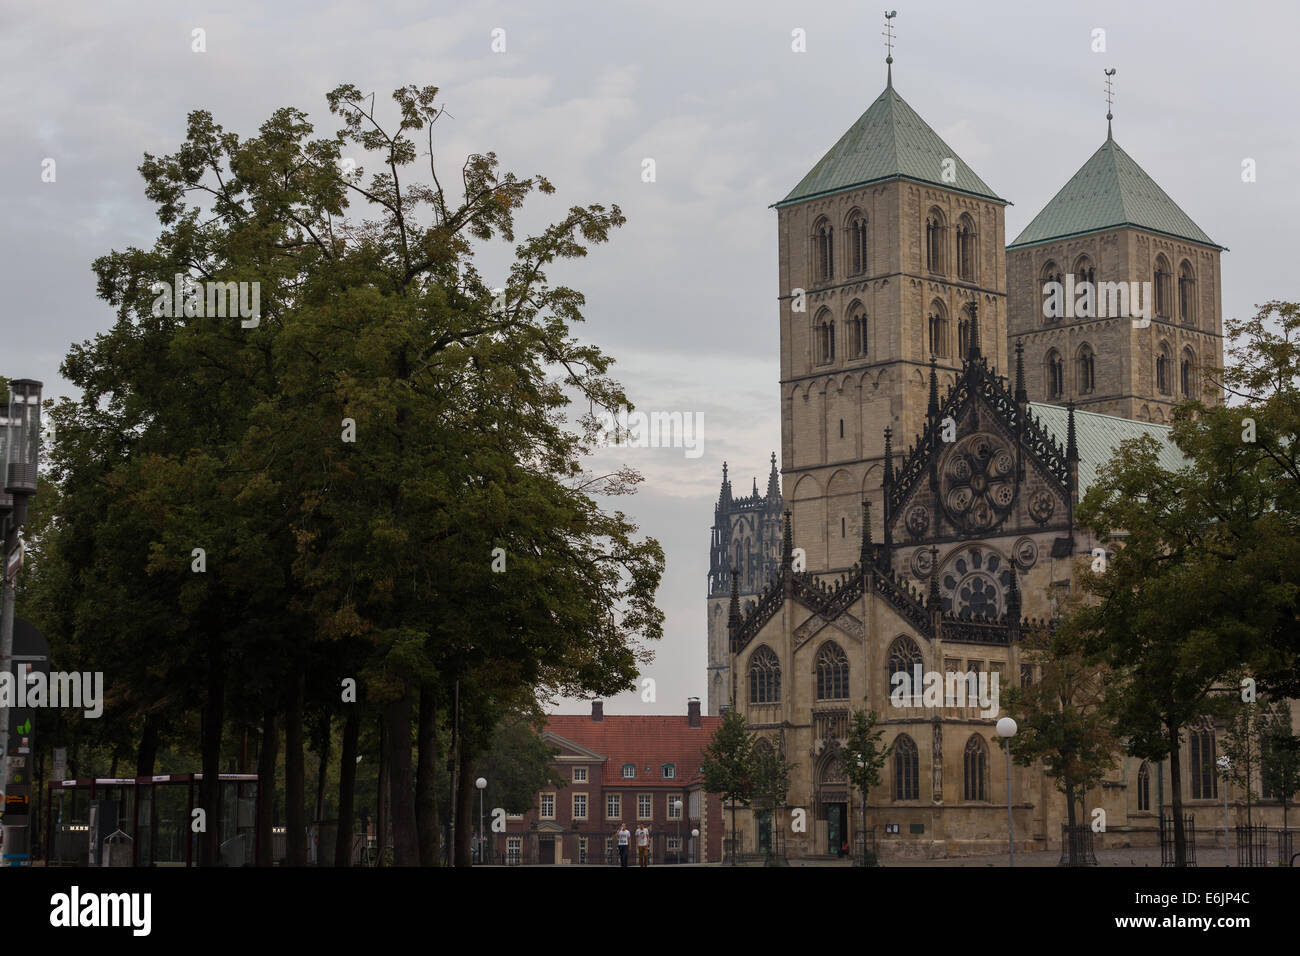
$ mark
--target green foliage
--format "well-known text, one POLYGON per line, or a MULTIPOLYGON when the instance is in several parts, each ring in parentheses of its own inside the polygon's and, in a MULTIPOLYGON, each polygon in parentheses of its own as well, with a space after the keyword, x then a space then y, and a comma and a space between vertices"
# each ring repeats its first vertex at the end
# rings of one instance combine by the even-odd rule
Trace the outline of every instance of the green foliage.
POLYGON ((755 792, 757 772, 754 737, 747 731, 744 716, 733 708, 726 711, 721 724, 714 733, 705 749, 701 769, 705 791, 720 795, 726 802, 748 806, 755 792))
POLYGON ((538 792, 551 787, 563 788, 569 782, 554 770, 551 762, 558 751, 545 743, 533 729, 531 716, 512 714, 501 721, 492 737, 487 749, 476 761, 476 772, 487 780, 487 785, 484 796, 490 807, 502 807, 509 813, 523 813, 535 806, 538 792))
POLYGON ((881 746, 883 728, 877 728, 878 717, 875 711, 854 709, 851 715, 848 735, 840 750, 847 779, 859 790, 864 806, 867 801, 870 790, 881 784, 881 772, 893 750, 893 745, 881 746))
POLYGON ((1289 806, 1300 792, 1300 737, 1293 732, 1290 708, 1285 702, 1272 707, 1264 724, 1261 738, 1260 771, 1261 782, 1267 794, 1283 803, 1284 819, 1289 806))

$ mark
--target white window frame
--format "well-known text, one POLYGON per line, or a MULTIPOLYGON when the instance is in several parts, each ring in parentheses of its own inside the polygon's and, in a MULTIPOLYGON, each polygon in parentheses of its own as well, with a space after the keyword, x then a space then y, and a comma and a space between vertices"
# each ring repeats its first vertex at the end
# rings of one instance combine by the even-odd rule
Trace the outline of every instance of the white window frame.
POLYGON ((633 763, 626 763, 622 765, 622 779, 636 779, 636 765, 633 763))
POLYGON ((637 821, 653 820, 653 793, 638 793, 637 798, 637 821), (646 808, 644 813, 642 809, 644 804, 646 808))
POLYGON ((577 783, 584 783, 588 782, 588 768, 584 766, 580 767, 572 767, 572 782, 577 783))
POLYGON ((669 794, 667 800, 667 819, 672 820, 681 820, 685 809, 685 801, 682 794, 669 794), (682 810, 679 811, 675 806, 675 802, 679 800, 683 802, 682 810))
POLYGON ((589 801, 587 792, 580 792, 572 794, 572 820, 588 820, 589 801), (582 810, 580 814, 578 807, 578 801, 580 797, 582 801, 582 810))
POLYGON ((622 820, 622 811, 621 794, 615 793, 606 795, 606 820, 622 820), (618 808, 612 812, 610 811, 613 806, 618 808))
POLYGON ((664 763, 661 768, 663 779, 676 779, 675 769, 675 764, 669 763, 664 763))
POLYGON ((545 792, 540 795, 539 804, 539 818, 543 820, 555 820, 555 808, 556 804, 554 792, 545 792), (546 813, 546 799, 550 797, 550 814, 546 813))
POLYGON ((508 836, 506 841, 507 845, 506 855, 508 862, 512 862, 517 864, 521 862, 522 852, 522 838, 517 836, 508 836))

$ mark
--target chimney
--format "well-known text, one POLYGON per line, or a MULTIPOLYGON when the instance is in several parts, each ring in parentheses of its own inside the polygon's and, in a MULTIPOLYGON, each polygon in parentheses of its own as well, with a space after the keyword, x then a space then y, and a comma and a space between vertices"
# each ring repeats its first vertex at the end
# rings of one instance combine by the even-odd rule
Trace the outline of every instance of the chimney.
POLYGON ((699 698, 688 698, 688 727, 693 728, 702 728, 700 704, 699 698))
POLYGON ((592 706, 591 719, 594 721, 603 721, 604 717, 603 710, 603 701, 592 701, 592 706))

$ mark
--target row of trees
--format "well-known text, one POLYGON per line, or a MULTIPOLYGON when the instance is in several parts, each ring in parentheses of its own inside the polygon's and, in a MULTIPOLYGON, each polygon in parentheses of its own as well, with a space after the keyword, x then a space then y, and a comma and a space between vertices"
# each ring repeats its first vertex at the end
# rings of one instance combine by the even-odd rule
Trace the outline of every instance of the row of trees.
MULTIPOLYGON (((391 828, 397 865, 436 864, 445 820, 469 820, 478 763, 502 728, 539 723, 541 702, 556 694, 605 696, 630 688, 663 624, 653 599, 664 567, 661 547, 597 499, 633 492, 637 473, 589 474, 581 463, 597 442, 600 411, 628 405, 605 354, 576 337, 584 296, 547 278, 553 263, 582 257, 625 221, 617 206, 576 206, 536 235, 515 237, 515 215, 530 194, 555 191, 545 177, 502 173, 494 153, 472 154, 460 169, 460 199, 443 190, 434 153, 437 88, 408 86, 393 92, 394 116, 384 120, 356 87, 344 84, 326 97, 342 128, 320 139, 299 109, 280 108, 247 140, 195 111, 180 149, 139 167, 161 227, 152 248, 110 252, 94 262, 100 296, 118 312, 113 327, 69 351, 61 371, 82 393, 53 403, 48 476, 32 524, 33 557, 22 594, 23 610, 51 639, 55 667, 105 672, 109 702, 102 722, 70 728, 152 775, 161 749, 178 743, 198 751, 204 775, 200 803, 215 821, 220 795, 217 778, 251 735, 262 781, 276 779, 281 739, 289 863, 307 861, 304 750, 313 745, 322 769, 338 748, 338 861, 351 850, 356 768, 364 746, 379 765, 379 833, 391 828), (213 315, 211 283, 258 283, 260 315, 213 315), (505 280, 496 289, 475 269, 475 254, 491 242, 515 244, 505 280), (199 283, 178 305, 154 286, 199 283), (586 411, 569 419, 575 398, 586 411)), ((459 825, 451 857, 469 863, 470 827, 459 825)), ((200 862, 219 860, 216 825, 201 838, 200 862)), ((263 793, 261 839, 270 841, 271 794, 263 793)))
POLYGON ((1300 304, 1272 301, 1248 321, 1227 321, 1231 363, 1219 374, 1234 405, 1214 406, 1189 401, 1176 409, 1171 436, 1187 463, 1173 472, 1161 466, 1159 445, 1150 436, 1124 442, 1080 503, 1077 519, 1103 539, 1115 542, 1114 556, 1105 566, 1082 571, 1082 592, 1066 603, 1054 632, 1028 636, 1029 657, 1040 665, 1043 679, 1031 688, 1013 688, 1005 706, 1021 722, 1013 753, 1021 765, 1041 760, 1066 796, 1070 825, 1083 792, 1097 784, 1120 750, 1140 759, 1169 762, 1176 860, 1186 862, 1181 771, 1185 734, 1207 717, 1230 721, 1225 749, 1233 760, 1229 775, 1252 800, 1252 780, 1261 780, 1285 808, 1300 789, 1289 709, 1274 706, 1300 695, 1300 353, 1300 304))

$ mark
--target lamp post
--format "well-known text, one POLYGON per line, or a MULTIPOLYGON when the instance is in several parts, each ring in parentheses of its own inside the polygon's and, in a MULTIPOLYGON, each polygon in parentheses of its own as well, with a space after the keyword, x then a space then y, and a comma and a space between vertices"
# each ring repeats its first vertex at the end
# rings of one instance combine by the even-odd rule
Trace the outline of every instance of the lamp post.
POLYGON ((1008 825, 1009 845, 1009 865, 1014 868, 1014 836, 1012 812, 1011 770, 1010 751, 1011 738, 1017 733, 1018 726, 1012 717, 1003 717, 997 723, 996 728, 997 732, 1005 741, 1004 749, 1006 754, 1006 778, 1008 825))
POLYGON ((483 821, 484 805, 483 807, 484 791, 487 785, 487 780, 483 777, 478 777, 474 783, 479 792, 480 802, 480 822, 478 842, 479 844, 479 862, 483 863, 484 832, 483 821))
POLYGON ((680 864, 681 860, 680 832, 681 820, 683 805, 682 800, 678 797, 673 804, 676 815, 676 834, 677 848, 675 862, 680 864))
POLYGON ((1224 778, 1223 784, 1224 800, 1224 840, 1225 868, 1230 866, 1228 829, 1229 824, 1227 775, 1232 767, 1231 759, 1226 755, 1222 755, 1217 758, 1216 764, 1224 778))
POLYGON ((698 862, 698 840, 700 832, 698 828, 692 828, 691 835, 693 843, 692 862, 698 862))
MULTIPOLYGON (((7 408, 0 410, 0 519, 0 667, 0 673, 12 672, 15 584, 22 557, 19 529, 24 525, 30 497, 36 493, 40 443, 40 407, 42 382, 20 378, 11 382, 7 408)), ((5 806, 9 783, 9 756, 7 752, 10 720, 10 708, 0 708, 0 806, 5 806)), ((16 863, 27 854, 27 846, 17 846, 15 825, 4 825, 1 838, 5 857, 13 857, 16 863)))

